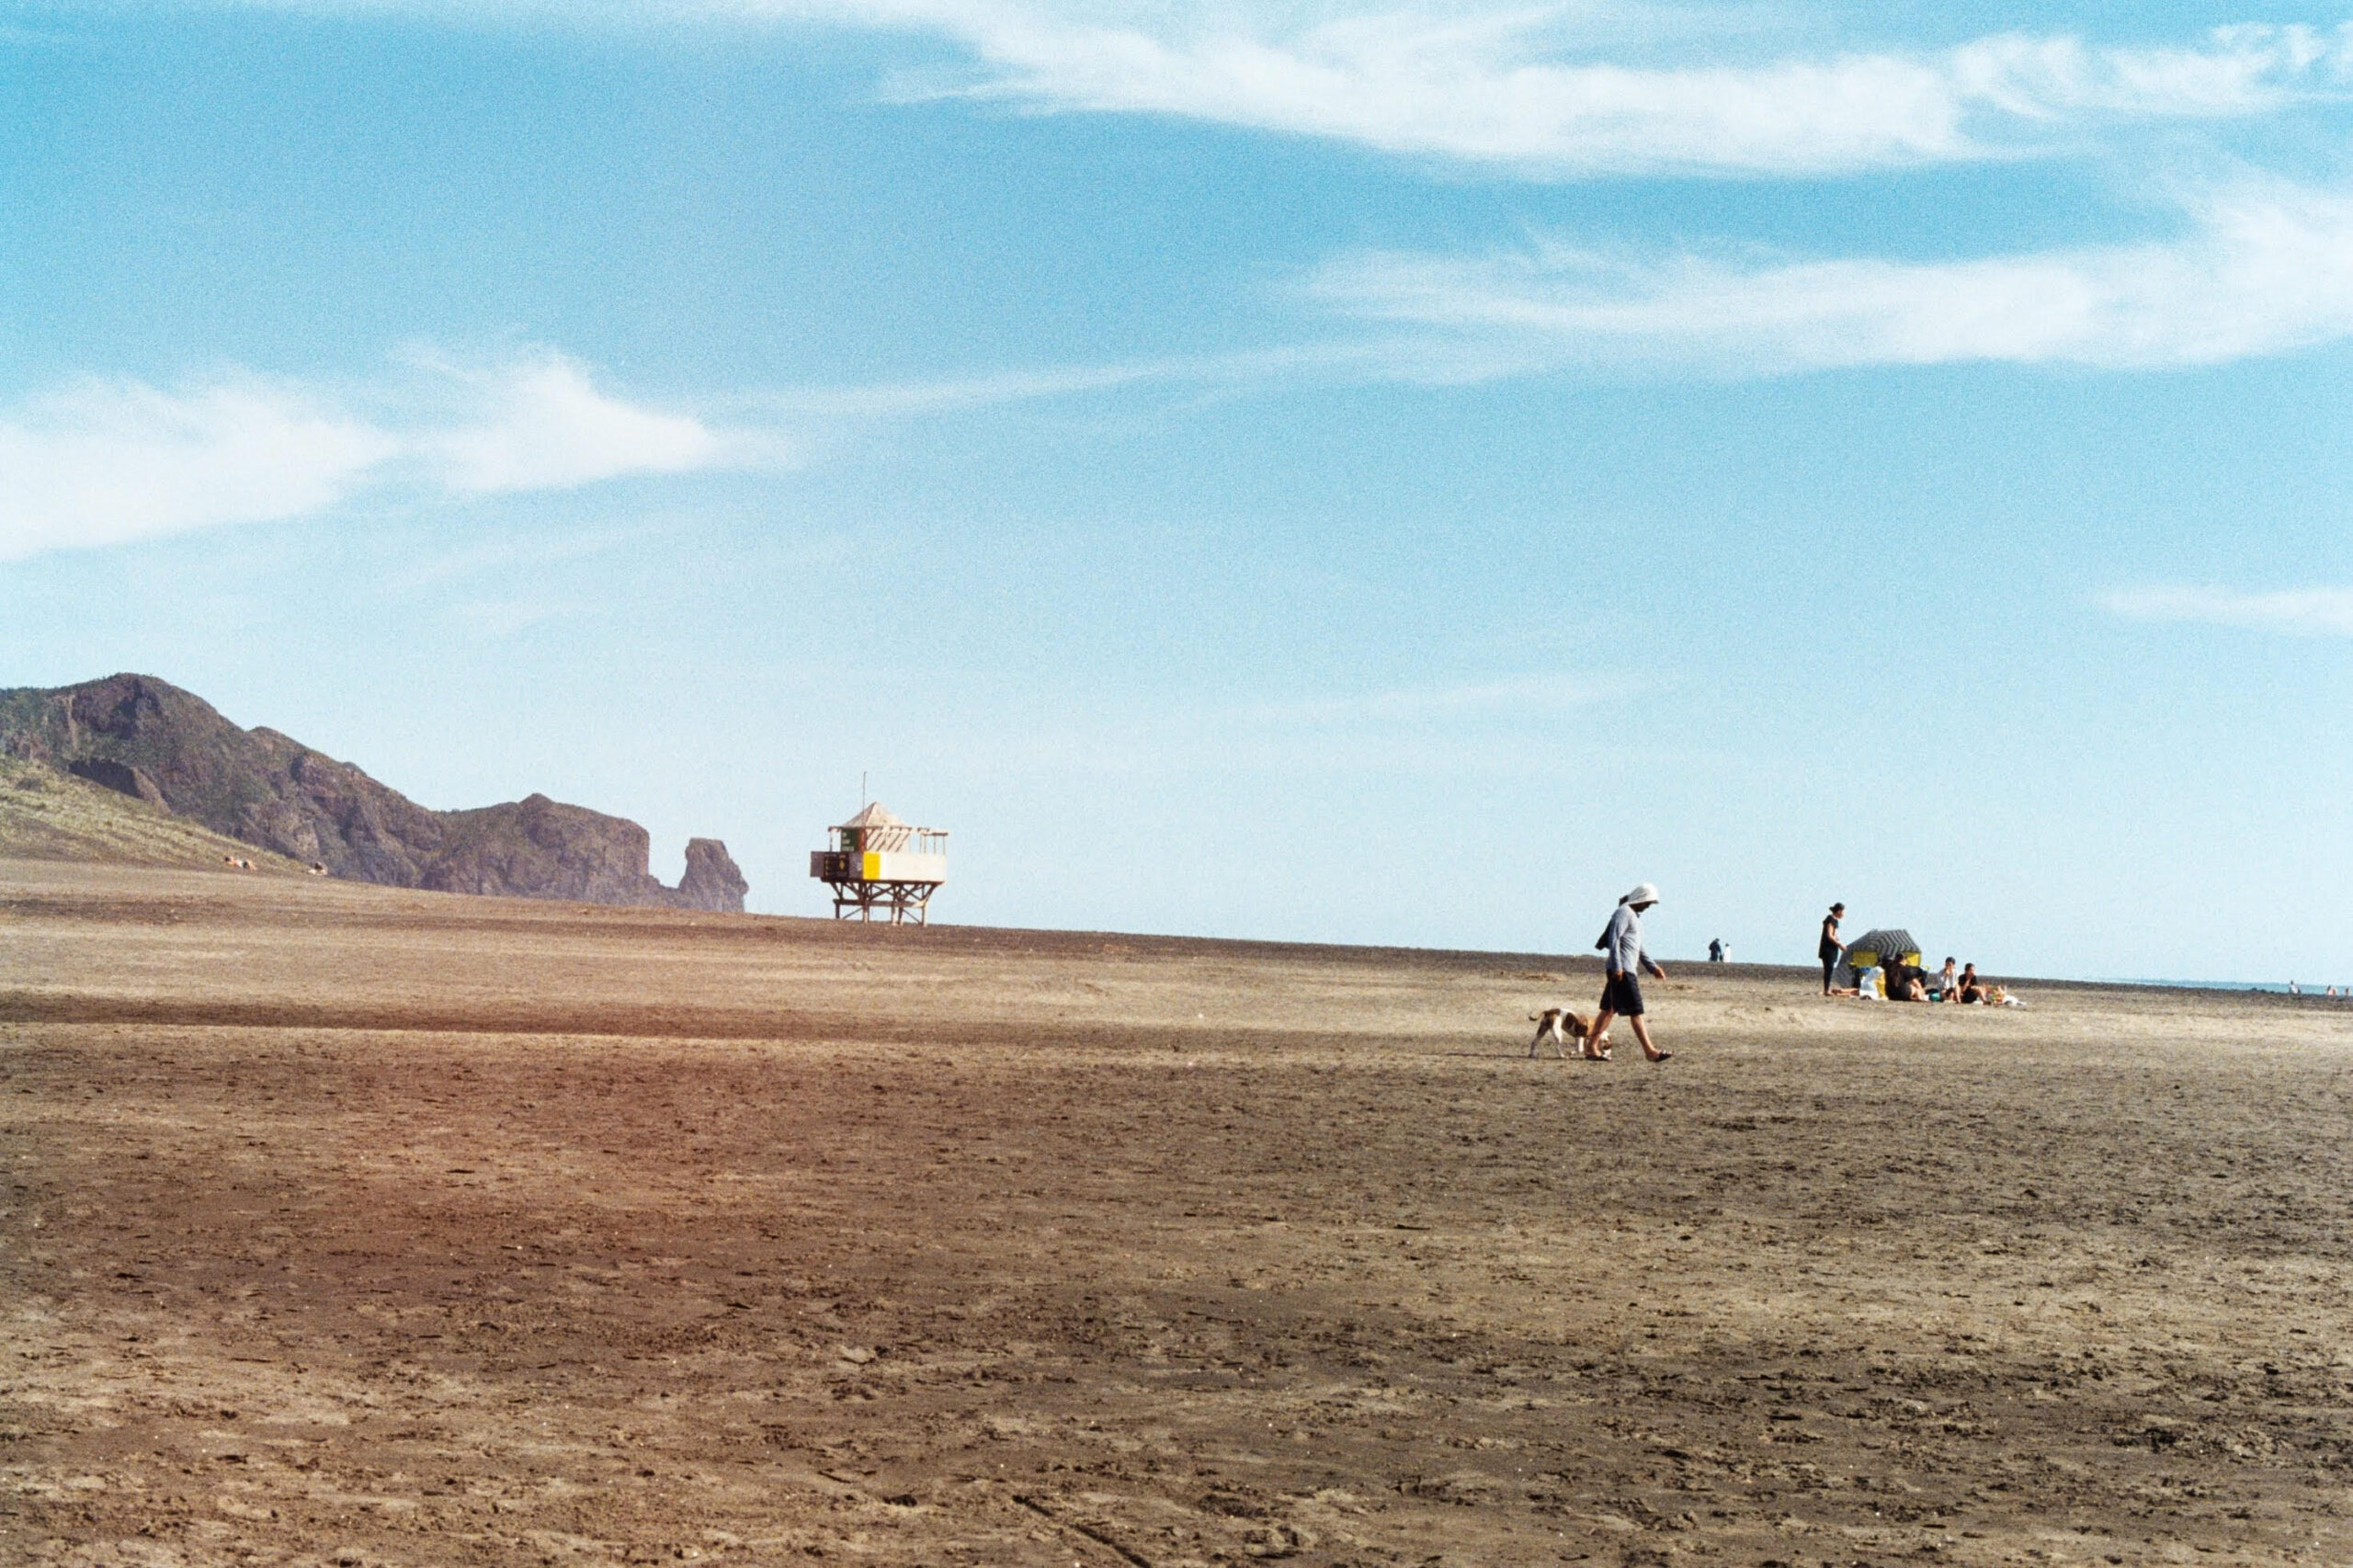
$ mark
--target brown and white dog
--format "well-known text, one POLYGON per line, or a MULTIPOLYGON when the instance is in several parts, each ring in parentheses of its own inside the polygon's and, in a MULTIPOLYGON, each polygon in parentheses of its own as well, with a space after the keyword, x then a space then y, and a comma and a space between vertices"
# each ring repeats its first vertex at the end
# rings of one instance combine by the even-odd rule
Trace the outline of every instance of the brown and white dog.
POLYGON ((1529 1056, 1533 1059, 1548 1040, 1554 1045, 1557 1055, 1565 1060, 1567 1044, 1574 1042, 1579 1045, 1581 1052, 1590 1053, 1597 1050, 1605 1058, 1608 1051, 1607 1037, 1597 1045, 1586 1040, 1593 1020, 1572 1011, 1555 1007, 1528 1017, 1540 1025, 1529 1046, 1529 1056))

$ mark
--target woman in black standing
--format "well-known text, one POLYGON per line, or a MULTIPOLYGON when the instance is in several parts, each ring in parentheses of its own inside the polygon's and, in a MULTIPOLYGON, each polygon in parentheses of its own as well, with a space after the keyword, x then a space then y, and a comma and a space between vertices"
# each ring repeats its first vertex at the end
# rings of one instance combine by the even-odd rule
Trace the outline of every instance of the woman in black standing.
POLYGON ((1833 978, 1844 948, 1839 938, 1838 930, 1845 908, 1844 903, 1834 903, 1824 919, 1818 952, 1823 967, 1823 994, 1831 995, 1833 978))

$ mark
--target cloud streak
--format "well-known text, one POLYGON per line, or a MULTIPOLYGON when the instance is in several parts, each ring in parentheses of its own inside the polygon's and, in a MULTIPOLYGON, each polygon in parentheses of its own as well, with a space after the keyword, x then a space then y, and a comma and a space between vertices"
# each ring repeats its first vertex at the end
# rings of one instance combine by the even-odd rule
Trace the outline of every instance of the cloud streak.
POLYGON ((2186 233, 2173 241, 1937 262, 1859 258, 1808 260, 1687 253, 1645 257, 1556 244, 1476 256, 1373 252, 1334 260, 1308 281, 1311 295, 1356 318, 1437 329, 1487 350, 1498 374, 1583 364, 1689 365, 1732 374, 1772 374, 1845 367, 1986 362, 2141 369, 2211 364, 2290 351, 2353 335, 2353 194, 2264 182, 2206 195, 2188 204, 2186 233))
POLYGON ((2353 24, 2332 28, 2241 23, 2165 45, 2119 48, 2064 34, 1997 33, 1942 50, 1802 50, 1757 62, 1758 40, 1745 36, 1737 62, 1697 54, 1690 40, 1745 32, 1738 9, 1479 0, 1379 6, 1335 0, 1221 0, 1138 5, 1130 0, 249 0, 290 10, 420 14, 447 21, 570 26, 815 25, 945 42, 959 57, 954 68, 901 74, 898 97, 979 98, 1037 112, 1155 115, 1341 142, 1394 153, 1496 166, 1539 179, 1633 174, 1813 176, 2066 151, 2116 125, 2258 117, 2353 88, 2353 24))
POLYGON ((175 393, 137 382, 90 381, 38 398, 0 418, 0 558, 19 557, 49 549, 124 543, 226 524, 275 520, 316 511, 339 502, 399 451, 399 442, 387 433, 327 406, 303 389, 241 378, 175 393))
POLYGON ((460 493, 480 494, 571 488, 633 474, 672 474, 746 462, 763 438, 715 431, 693 415, 660 411, 600 393, 582 368, 560 355, 544 353, 483 370, 467 370, 438 360, 424 361, 463 389, 473 407, 449 427, 419 434, 412 442, 414 453, 445 487, 460 493))
POLYGON ((583 366, 541 349, 483 368, 418 356, 406 381, 346 393, 238 371, 173 390, 134 381, 90 381, 0 410, 0 560, 53 550, 123 544, 229 525, 274 521, 323 513, 371 489, 406 489, 457 495, 569 489, 626 476, 789 464, 794 447, 776 431, 715 428, 691 415, 651 408, 601 392, 583 366))
MULTIPOLYGON (((1141 710, 1091 710, 1083 701, 1057 704, 1054 716, 1026 728, 1018 750, 983 767, 1033 778, 1040 768, 1113 777, 1189 775, 1424 775, 1457 778, 1478 773, 1520 773, 1559 763, 1564 733, 1583 733, 1586 714, 1641 690, 1647 683, 1630 672, 1553 672, 1468 680, 1458 684, 1297 694, 1264 700, 1188 700, 1172 694, 1141 710)), ((1000 748, 977 738, 961 749, 969 763, 1000 748)))
POLYGON ((2205 624, 2313 637, 2353 638, 2353 588, 2325 587, 2255 592, 2211 586, 2142 585, 2116 589, 2103 597, 2102 605, 2113 613, 2128 619, 2158 622, 2205 624))
POLYGON ((1537 176, 1678 173, 1812 176, 2036 153, 2118 123, 2270 114, 2302 97, 2344 92, 2353 70, 2353 32, 2263 25, 2222 28, 2191 43, 2148 49, 2106 48, 2067 36, 1993 35, 1942 52, 1855 51, 1750 63, 1639 64, 1602 59, 1578 28, 1584 9, 1528 6, 1336 11, 1328 6, 1154 8, 1138 23, 1130 6, 861 5, 784 6, 783 10, 922 20, 970 47, 985 70, 963 93, 1046 110, 1159 114, 1358 143, 1384 152, 1501 165, 1537 176))

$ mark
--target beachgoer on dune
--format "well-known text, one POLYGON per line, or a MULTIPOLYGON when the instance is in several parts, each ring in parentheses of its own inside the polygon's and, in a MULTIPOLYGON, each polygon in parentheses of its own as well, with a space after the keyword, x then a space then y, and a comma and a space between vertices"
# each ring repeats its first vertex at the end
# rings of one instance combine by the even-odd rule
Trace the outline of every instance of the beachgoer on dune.
POLYGON ((1823 922, 1818 953, 1823 968, 1823 992, 1825 996, 1833 994, 1833 981, 1838 962, 1844 952, 1844 948, 1839 939, 1838 929, 1846 906, 1841 903, 1833 903, 1823 922))
POLYGON ((1640 915, 1659 902, 1656 887, 1643 882, 1621 898, 1596 947, 1604 953, 1605 983, 1598 1015, 1590 1027, 1584 1056, 1586 1060, 1608 1061, 1608 1050, 1597 1050, 1592 1042, 1605 1039, 1613 1017, 1623 1016, 1629 1020, 1646 1059, 1656 1063, 1667 1060, 1673 1053, 1656 1049, 1646 1026, 1638 970, 1664 980, 1666 971, 1643 950, 1640 915))

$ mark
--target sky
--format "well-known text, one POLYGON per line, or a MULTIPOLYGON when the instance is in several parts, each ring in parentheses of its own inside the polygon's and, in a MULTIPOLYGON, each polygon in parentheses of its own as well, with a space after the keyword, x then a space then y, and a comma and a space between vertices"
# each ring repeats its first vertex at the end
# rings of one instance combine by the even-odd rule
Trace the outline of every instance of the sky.
POLYGON ((644 822, 672 878, 691 834, 724 838, 767 913, 822 913, 805 858, 861 792, 952 835, 942 921, 1575 954, 1633 882, 1659 883, 1653 952, 1804 963, 1830 901, 2001 975, 2353 982, 2353 19, 2303 8, 2155 4, 1113 4, 1107 0, 0 1, 0 687, 152 673, 449 809, 543 792, 644 822))

